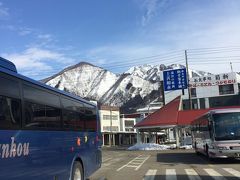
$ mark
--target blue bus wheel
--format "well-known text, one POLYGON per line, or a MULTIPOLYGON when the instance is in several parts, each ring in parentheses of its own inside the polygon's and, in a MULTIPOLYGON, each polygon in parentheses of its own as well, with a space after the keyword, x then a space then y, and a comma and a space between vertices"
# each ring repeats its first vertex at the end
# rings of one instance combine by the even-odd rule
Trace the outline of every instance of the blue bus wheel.
POLYGON ((75 161, 73 165, 72 172, 72 180, 83 180, 84 176, 83 175, 83 169, 81 163, 77 161, 75 161))

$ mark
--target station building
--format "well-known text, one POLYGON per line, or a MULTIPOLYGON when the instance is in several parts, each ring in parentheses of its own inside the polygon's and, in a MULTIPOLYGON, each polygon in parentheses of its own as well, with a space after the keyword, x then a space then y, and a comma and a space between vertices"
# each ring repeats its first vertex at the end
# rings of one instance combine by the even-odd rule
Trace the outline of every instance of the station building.
POLYGON ((169 136, 169 132, 173 132, 175 141, 176 141, 177 145, 185 140, 188 134, 191 133, 190 129, 190 125, 193 120, 211 109, 218 109, 236 107, 240 108, 240 74, 233 72, 229 73, 225 73, 214 75, 208 75, 208 76, 189 78, 190 94, 190 100, 189 98, 188 89, 183 90, 185 91, 179 90, 168 92, 164 92, 166 105, 155 112, 151 114, 135 125, 135 127, 137 130, 137 138, 138 142, 144 142, 144 137, 147 131, 149 139, 150 137, 150 142, 158 142, 157 140, 158 136, 157 132, 165 131, 167 136, 166 140, 170 141, 171 137, 169 136), (190 111, 190 109, 190 103, 192 107, 190 111))
MULTIPOLYGON (((200 77, 194 77, 189 79, 190 93, 190 101, 193 109, 202 109, 219 107, 226 106, 233 106, 240 105, 240 100, 239 96, 240 88, 240 75, 234 71, 230 73, 224 73, 215 75, 211 75, 200 77)), ((185 110, 190 109, 189 96, 188 91, 186 88, 184 91, 184 95, 182 95, 182 90, 178 90, 173 92, 165 92, 166 104, 175 98, 180 95, 182 96, 182 109, 185 110)))

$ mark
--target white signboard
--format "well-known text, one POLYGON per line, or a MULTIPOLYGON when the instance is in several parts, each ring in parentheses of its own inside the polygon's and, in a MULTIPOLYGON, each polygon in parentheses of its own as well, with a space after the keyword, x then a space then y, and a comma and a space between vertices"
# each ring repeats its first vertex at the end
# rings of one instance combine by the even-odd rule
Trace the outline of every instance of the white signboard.
POLYGON ((189 86, 193 88, 199 87, 214 86, 230 84, 233 84, 237 82, 236 78, 236 74, 234 73, 223 73, 225 74, 212 75, 201 77, 195 77, 190 79, 189 86))

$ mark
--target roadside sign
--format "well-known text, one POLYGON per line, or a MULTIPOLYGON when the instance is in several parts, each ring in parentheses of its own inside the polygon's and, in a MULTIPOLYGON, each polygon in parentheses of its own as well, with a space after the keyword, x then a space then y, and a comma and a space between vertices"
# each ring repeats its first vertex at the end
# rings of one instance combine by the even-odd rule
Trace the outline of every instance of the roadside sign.
POLYGON ((177 69, 173 70, 163 71, 164 88, 164 91, 178 90, 181 89, 187 89, 187 79, 186 70, 185 68, 183 69, 177 69))

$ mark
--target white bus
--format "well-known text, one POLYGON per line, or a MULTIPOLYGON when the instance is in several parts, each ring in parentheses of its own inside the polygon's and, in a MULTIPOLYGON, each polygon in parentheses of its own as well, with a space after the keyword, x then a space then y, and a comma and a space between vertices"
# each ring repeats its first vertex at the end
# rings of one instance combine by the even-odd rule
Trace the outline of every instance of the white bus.
POLYGON ((209 158, 240 158, 240 108, 231 109, 211 110, 200 117, 196 119, 192 122, 192 133, 193 145, 195 149, 196 153, 200 153, 204 154, 209 158))

